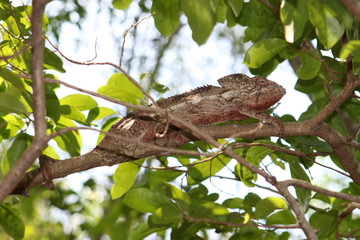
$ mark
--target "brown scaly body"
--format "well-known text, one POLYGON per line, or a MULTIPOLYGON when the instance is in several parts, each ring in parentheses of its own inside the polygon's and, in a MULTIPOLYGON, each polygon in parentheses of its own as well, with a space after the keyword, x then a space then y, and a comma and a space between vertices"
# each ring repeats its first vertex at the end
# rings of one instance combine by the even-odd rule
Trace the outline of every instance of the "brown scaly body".
MULTIPOLYGON (((210 85, 198 88, 188 92, 170 97, 159 101, 158 105, 172 114, 197 126, 229 121, 234 120, 241 121, 249 117, 251 117, 272 123, 279 128, 281 133, 282 124, 278 119, 262 113, 280 100, 285 93, 285 89, 276 83, 265 78, 258 76, 251 78, 243 74, 232 74, 219 79, 220 87, 210 85)), ((166 124, 156 121, 161 119, 157 113, 153 113, 138 111, 134 111, 112 126, 109 132, 123 137, 137 140, 143 142, 148 142, 157 138, 157 134, 162 132, 165 128, 166 124)), ((134 143, 125 143, 124 141, 108 135, 104 139, 96 149, 105 149, 127 155, 130 155, 134 147, 134 143)), ((178 134, 170 129, 168 133, 173 135, 174 147, 181 144, 178 134)))

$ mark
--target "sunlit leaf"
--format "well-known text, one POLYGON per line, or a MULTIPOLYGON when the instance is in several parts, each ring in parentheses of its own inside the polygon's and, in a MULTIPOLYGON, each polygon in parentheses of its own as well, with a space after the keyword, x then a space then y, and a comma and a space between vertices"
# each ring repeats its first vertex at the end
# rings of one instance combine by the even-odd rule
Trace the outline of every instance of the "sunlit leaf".
POLYGON ((229 4, 235 16, 238 17, 242 9, 243 4, 243 0, 229 0, 229 4))
POLYGON ((4 158, 2 162, 2 168, 3 172, 7 172, 17 161, 22 155, 26 149, 30 146, 32 138, 32 137, 26 134, 19 134, 12 143, 10 147, 6 153, 4 158))
POLYGON ((134 0, 113 0, 112 3, 114 7, 118 9, 123 10, 127 9, 132 2, 134 0))
POLYGON ((115 98, 124 101, 136 104, 140 104, 140 100, 144 98, 143 93, 124 75, 120 73, 114 73, 109 79, 106 85, 99 88, 98 92, 107 96, 115 98))
POLYGON ((254 212, 256 218, 261 219, 259 218, 264 218, 274 211, 278 209, 285 209, 287 208, 287 204, 285 200, 281 198, 275 197, 269 197, 264 199, 263 199, 258 202, 257 201, 256 207, 255 214, 254 212))
POLYGON ((199 46, 205 43, 210 35, 214 27, 216 22, 216 18, 214 6, 215 6, 213 0, 181 0, 181 7, 185 14, 188 19, 189 25, 192 31, 192 37, 199 46))
POLYGON ((177 203, 182 209, 187 210, 189 207, 191 200, 190 196, 187 193, 171 184, 167 183, 163 183, 161 186, 162 189, 165 190, 166 195, 172 199, 174 199, 177 203))
POLYGON ((18 76, 17 76, 12 72, 7 69, 3 68, 0 68, 0 76, 4 79, 9 82, 15 87, 19 89, 20 91, 24 92, 26 91, 24 83, 22 82, 18 76))
POLYGON ((73 95, 68 95, 60 100, 61 105, 70 105, 76 107, 81 111, 89 110, 94 108, 98 106, 97 102, 91 97, 87 95, 79 94, 71 94, 73 95))
POLYGON ((282 210, 273 214, 267 218, 266 219, 266 224, 270 224, 268 225, 275 224, 296 224, 297 222, 296 218, 290 210, 282 210))
POLYGON ((350 41, 344 45, 342 49, 339 57, 343 59, 346 59, 349 55, 358 50, 360 50, 360 40, 352 40, 350 41))
POLYGON ((328 49, 334 46, 340 39, 343 35, 345 30, 344 26, 340 23, 332 11, 329 10, 327 6, 323 4, 320 0, 308 0, 308 7, 310 14, 310 20, 314 27, 315 27, 318 38, 323 45, 328 49))
POLYGON ((153 0, 151 11, 156 13, 154 16, 155 24, 157 28, 163 36, 167 36, 171 34, 176 30, 179 25, 180 21, 180 16, 181 14, 179 6, 179 0, 153 0))
POLYGON ((70 105, 62 105, 60 109, 61 109, 61 112, 62 116, 76 121, 79 123, 86 125, 88 125, 87 121, 86 123, 86 118, 84 113, 83 113, 77 108, 70 105))
POLYGON ((308 14, 307 3, 305 0, 293 1, 287 1, 283 0, 280 10, 280 15, 281 19, 284 24, 285 36, 286 41, 292 43, 299 39, 302 35, 304 31, 305 27, 308 22, 308 14))
POLYGON ((112 199, 120 198, 122 196, 132 187, 134 183, 144 161, 144 159, 141 159, 136 161, 132 162, 121 163, 118 167, 116 171, 113 176, 114 179, 114 183, 111 189, 111 193, 112 199))
POLYGON ((87 118, 87 122, 97 121, 98 120, 108 117, 116 113, 113 109, 105 107, 95 107, 89 111, 87 118))
POLYGON ((276 38, 270 38, 262 40, 261 40, 257 42, 249 48, 245 55, 244 62, 247 65, 252 68, 257 68, 261 66, 265 63, 270 60, 287 47, 287 44, 285 40, 276 38))
POLYGON ((11 113, 26 113, 26 108, 22 102, 18 98, 14 96, 9 94, 3 93, 4 94, 0 94, 0 112, 4 114, 11 113))

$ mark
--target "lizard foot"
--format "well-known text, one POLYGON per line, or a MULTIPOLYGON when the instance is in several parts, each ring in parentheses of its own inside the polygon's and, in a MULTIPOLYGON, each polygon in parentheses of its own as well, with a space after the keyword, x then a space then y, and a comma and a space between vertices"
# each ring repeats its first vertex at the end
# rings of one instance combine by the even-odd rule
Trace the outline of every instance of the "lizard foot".
POLYGON ((40 170, 45 180, 44 184, 42 185, 47 187, 51 190, 54 190, 54 185, 52 181, 52 173, 49 164, 57 160, 55 160, 45 155, 41 155, 39 158, 40 168, 40 170))

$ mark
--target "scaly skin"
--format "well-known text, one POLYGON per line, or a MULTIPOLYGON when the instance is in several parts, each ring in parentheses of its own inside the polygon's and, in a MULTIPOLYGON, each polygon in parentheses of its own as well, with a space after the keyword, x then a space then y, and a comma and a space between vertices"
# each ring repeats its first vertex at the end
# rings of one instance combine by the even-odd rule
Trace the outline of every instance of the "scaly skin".
MULTIPOLYGON (((265 78, 258 76, 251 78, 243 74, 232 74, 219 79, 220 87, 210 85, 197 88, 188 92, 170 97, 159 101, 158 105, 172 114, 197 126, 206 125, 233 120, 241 121, 249 117, 272 123, 280 129, 280 136, 283 130, 282 123, 277 119, 263 113, 263 111, 269 108, 280 100, 285 95, 285 89, 276 83, 265 78)), ((138 111, 134 111, 112 126, 109 132, 127 138, 135 139, 142 142, 146 142, 153 141, 161 133, 165 130, 166 123, 164 123, 162 118, 157 113, 153 113, 138 111)), ((104 139, 96 149, 106 150, 130 156, 134 148, 136 147, 134 143, 127 143, 115 137, 108 135, 104 139)), ((181 138, 170 128, 167 133, 172 135, 174 143, 174 147, 181 145, 181 138)), ((177 125, 178 129, 184 127, 177 125)))

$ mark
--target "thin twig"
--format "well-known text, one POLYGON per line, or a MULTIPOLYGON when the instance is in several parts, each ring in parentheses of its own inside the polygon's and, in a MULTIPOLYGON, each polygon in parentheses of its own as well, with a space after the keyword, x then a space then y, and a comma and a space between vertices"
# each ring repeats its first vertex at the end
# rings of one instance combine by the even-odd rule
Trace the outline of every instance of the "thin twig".
POLYGON ((123 36, 123 40, 121 49, 120 58, 119 67, 122 68, 123 55, 125 46, 126 37, 128 33, 130 30, 138 25, 143 21, 153 16, 155 14, 154 12, 149 15, 140 19, 140 20, 133 24, 127 29, 125 31, 123 36))
POLYGON ((149 98, 154 106, 158 107, 158 105, 154 99, 149 93, 145 91, 141 85, 133 78, 123 69, 117 65, 113 63, 109 62, 93 62, 83 61, 85 62, 74 60, 68 57, 63 53, 60 51, 59 47, 52 43, 49 39, 50 38, 45 37, 46 39, 49 43, 63 58, 72 63, 80 65, 108 65, 113 67, 118 70, 128 78, 144 95, 149 98))

